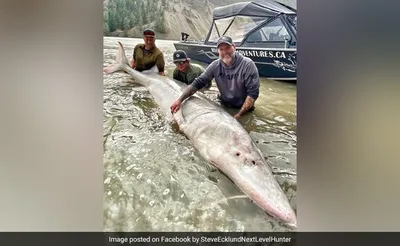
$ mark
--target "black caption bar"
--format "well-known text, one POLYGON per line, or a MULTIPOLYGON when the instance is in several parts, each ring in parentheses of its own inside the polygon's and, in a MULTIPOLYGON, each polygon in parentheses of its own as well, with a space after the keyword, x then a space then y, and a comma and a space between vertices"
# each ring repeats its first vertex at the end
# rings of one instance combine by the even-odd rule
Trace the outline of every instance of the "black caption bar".
POLYGON ((147 245, 178 245, 182 246, 189 245, 199 245, 203 246, 212 245, 247 245, 262 246, 266 245, 273 246, 284 245, 282 246, 303 245, 308 246, 319 245, 329 246, 331 245, 352 246, 357 245, 370 246, 383 245, 387 246, 400 244, 400 232, 390 233, 363 233, 359 232, 355 233, 350 232, 320 233, 305 232, 277 233, 255 233, 251 232, 237 233, 201 233, 173 232, 131 233, 121 232, 117 233, 71 232, 4 232, 0 234, 0 245, 11 245, 15 246, 36 245, 45 246, 49 245, 62 246, 104 246, 147 245))

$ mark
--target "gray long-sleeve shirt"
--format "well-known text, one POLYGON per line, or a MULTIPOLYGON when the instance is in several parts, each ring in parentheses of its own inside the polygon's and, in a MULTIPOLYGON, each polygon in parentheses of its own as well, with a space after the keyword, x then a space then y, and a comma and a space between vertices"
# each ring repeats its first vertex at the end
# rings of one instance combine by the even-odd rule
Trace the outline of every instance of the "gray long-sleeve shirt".
POLYGON ((255 101, 258 97, 260 84, 259 79, 258 70, 253 61, 249 58, 245 57, 239 53, 235 51, 235 61, 229 68, 219 59, 212 62, 207 68, 204 73, 193 81, 192 86, 199 90, 206 86, 214 77, 221 96, 219 97, 223 103, 236 107, 241 107, 245 101, 247 96, 252 97, 255 101))

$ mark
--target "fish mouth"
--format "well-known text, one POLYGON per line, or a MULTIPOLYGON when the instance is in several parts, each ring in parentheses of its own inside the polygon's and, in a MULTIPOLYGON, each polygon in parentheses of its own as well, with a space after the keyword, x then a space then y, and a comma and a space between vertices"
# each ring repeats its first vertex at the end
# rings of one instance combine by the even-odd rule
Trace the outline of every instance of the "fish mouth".
MULTIPOLYGON (((278 202, 279 206, 274 206, 263 193, 257 192, 258 188, 254 188, 254 184, 252 182, 248 183, 239 182, 235 182, 235 179, 223 173, 226 177, 230 179, 245 195, 249 199, 262 210, 271 218, 275 220, 283 225, 290 227, 292 229, 297 229, 297 218, 295 212, 290 204, 289 200, 279 200, 282 202, 278 202)), ((285 193, 283 193, 284 198, 286 197, 285 193)))
POLYGON ((297 222, 295 223, 287 223, 285 224, 292 228, 295 229, 297 229, 297 222))
POLYGON ((297 219, 296 214, 289 201, 286 195, 283 191, 278 183, 273 181, 265 181, 269 179, 264 179, 264 185, 260 185, 260 183, 251 181, 249 180, 255 180, 248 176, 244 177, 241 177, 248 181, 242 182, 235 182, 238 187, 260 208, 265 211, 268 215, 274 218, 278 221, 292 228, 297 228, 297 219), (275 193, 276 195, 270 197, 268 193, 275 193))
POLYGON ((279 219, 284 222, 285 225, 293 229, 297 229, 297 216, 293 210, 293 214, 288 216, 288 219, 283 219, 285 220, 279 219))
MULTIPOLYGON (((297 228, 297 222, 296 215, 293 210, 293 212, 289 212, 289 214, 280 212, 280 210, 273 206, 264 204, 262 205, 254 201, 258 206, 266 212, 269 216, 273 217, 278 221, 292 228, 297 228)), ((289 209, 291 209, 292 211, 291 205, 289 209)))

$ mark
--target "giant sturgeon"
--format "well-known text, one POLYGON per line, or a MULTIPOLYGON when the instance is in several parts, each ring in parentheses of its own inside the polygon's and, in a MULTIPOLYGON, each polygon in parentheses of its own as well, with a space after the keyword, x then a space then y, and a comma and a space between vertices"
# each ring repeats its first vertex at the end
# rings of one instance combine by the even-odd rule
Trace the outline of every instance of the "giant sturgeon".
MULTIPOLYGON (((175 120, 181 132, 187 136, 198 151, 206 160, 228 176, 249 198, 270 215, 281 220, 290 226, 297 227, 297 220, 296 215, 287 198, 274 176, 269 166, 266 162, 261 152, 247 132, 240 123, 218 105, 197 92, 183 102, 179 111, 173 114, 171 120, 175 120)), ((157 74, 147 74, 136 71, 129 66, 123 45, 119 41, 116 62, 105 68, 104 72, 108 74, 120 71, 124 71, 131 75, 136 82, 147 88, 151 95, 167 116, 171 116, 170 107, 185 89, 185 85, 166 76, 161 76, 157 74)))

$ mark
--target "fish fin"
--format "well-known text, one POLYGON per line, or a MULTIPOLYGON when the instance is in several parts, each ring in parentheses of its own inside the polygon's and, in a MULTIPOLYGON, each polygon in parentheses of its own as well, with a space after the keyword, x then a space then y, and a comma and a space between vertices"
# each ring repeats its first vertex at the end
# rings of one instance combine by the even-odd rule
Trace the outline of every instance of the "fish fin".
POLYGON ((175 114, 174 112, 173 117, 176 122, 178 126, 180 131, 184 132, 184 131, 186 127, 186 123, 182 114, 182 109, 179 109, 175 114))
POLYGON ((115 62, 111 64, 104 69, 103 70, 105 73, 110 74, 119 71, 123 70, 123 65, 129 65, 128 61, 126 57, 124 48, 121 42, 118 41, 118 49, 115 62))
POLYGON ((237 196, 232 196, 228 198, 227 199, 227 200, 236 199, 248 199, 250 198, 246 195, 235 195, 237 196))
POLYGON ((110 74, 115 72, 118 71, 122 70, 122 66, 119 64, 112 64, 110 65, 104 69, 103 70, 106 74, 110 74))

